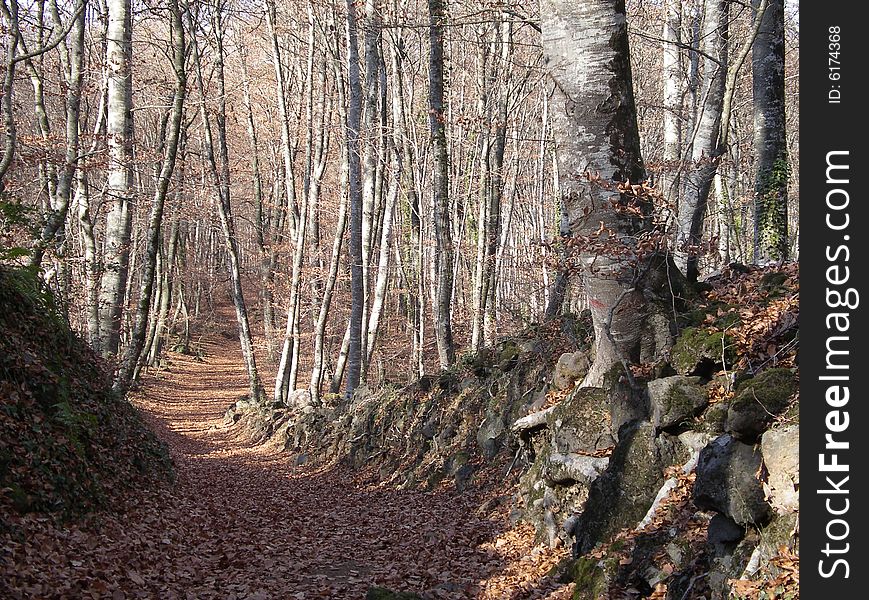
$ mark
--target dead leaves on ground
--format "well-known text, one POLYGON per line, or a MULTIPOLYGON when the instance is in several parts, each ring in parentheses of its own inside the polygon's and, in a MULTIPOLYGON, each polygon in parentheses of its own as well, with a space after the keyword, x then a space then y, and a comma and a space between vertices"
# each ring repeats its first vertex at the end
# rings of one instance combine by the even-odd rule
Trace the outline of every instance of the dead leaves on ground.
MULTIPOLYGON (((493 502, 488 512, 479 510, 486 500, 482 491, 439 490, 423 492, 367 484, 345 468, 305 471, 293 467, 292 456, 248 443, 222 424, 223 409, 246 390, 241 358, 229 343, 209 346, 209 358, 204 364, 175 355, 173 368, 152 379, 138 404, 169 447, 177 467, 177 483, 173 490, 127 492, 109 512, 96 513, 82 522, 66 526, 35 514, 11 517, 0 532, 0 598, 149 598, 174 599, 363 598, 371 585, 417 593, 428 599, 503 599, 540 598, 562 600, 570 596, 572 587, 559 584, 547 573, 568 553, 565 548, 551 550, 536 544, 532 527, 509 525, 509 503, 493 502)), ((490 484, 503 494, 503 482, 493 477, 490 484)))

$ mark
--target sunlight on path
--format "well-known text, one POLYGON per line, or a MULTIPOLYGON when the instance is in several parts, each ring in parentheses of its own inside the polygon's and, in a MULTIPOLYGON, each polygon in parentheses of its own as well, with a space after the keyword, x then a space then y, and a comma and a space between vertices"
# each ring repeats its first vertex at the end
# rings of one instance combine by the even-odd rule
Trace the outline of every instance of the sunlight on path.
POLYGON ((176 485, 131 496, 128 503, 83 524, 61 528, 45 518, 31 515, 20 520, 29 537, 13 560, 22 573, 15 587, 5 590, 0 580, 0 598, 56 598, 263 599, 363 599, 371 585, 419 593, 424 598, 481 599, 568 598, 572 588, 539 580, 566 552, 535 547, 530 526, 509 527, 505 506, 496 514, 483 514, 479 508, 485 500, 478 492, 410 491, 362 483, 359 476, 341 467, 318 470, 294 469, 291 455, 249 441, 240 427, 224 424, 224 410, 247 392, 246 375, 234 335, 234 319, 225 314, 220 331, 203 341, 204 359, 169 353, 168 367, 147 374, 132 400, 169 448, 176 466, 176 485))

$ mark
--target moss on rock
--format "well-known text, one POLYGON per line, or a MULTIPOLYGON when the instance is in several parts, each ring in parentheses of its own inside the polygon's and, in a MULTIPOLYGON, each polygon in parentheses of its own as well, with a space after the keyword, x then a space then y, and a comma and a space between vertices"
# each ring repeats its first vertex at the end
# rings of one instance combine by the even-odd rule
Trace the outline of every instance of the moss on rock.
POLYGON ((790 369, 780 368, 771 368, 740 384, 736 394, 729 407, 725 429, 739 439, 751 441, 764 432, 775 417, 787 409, 791 398, 797 389, 797 378, 790 369))
POLYGON ((711 331, 702 327, 689 327, 682 331, 675 344, 671 356, 673 366, 680 375, 710 375, 719 366, 730 367, 735 363, 736 359, 735 347, 731 338, 722 331, 711 331))
POLYGON ((572 600, 600 600, 609 598, 609 589, 611 582, 616 578, 618 567, 618 561, 614 559, 599 560, 586 557, 580 557, 573 562, 568 569, 568 578, 576 584, 572 600))

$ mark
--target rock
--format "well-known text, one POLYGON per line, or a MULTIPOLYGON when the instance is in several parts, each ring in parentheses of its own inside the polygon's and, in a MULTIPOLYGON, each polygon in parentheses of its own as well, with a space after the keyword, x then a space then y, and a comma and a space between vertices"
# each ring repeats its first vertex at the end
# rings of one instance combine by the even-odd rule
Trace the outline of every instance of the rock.
POLYGON ((585 509, 574 528, 575 540, 574 550, 576 555, 584 554, 601 541, 608 539, 622 528, 635 526, 644 516, 652 504, 660 487, 664 482, 663 469, 680 461, 672 444, 658 445, 654 426, 647 422, 636 422, 623 427, 618 444, 611 456, 607 470, 598 477, 591 486, 585 509))
POLYGON ((679 336, 672 350, 671 361, 678 374, 685 375, 700 375, 706 379, 722 366, 729 367, 733 365, 736 359, 735 351, 732 340, 722 331, 710 331, 702 327, 687 327, 679 336))
POLYGON ((313 405, 311 393, 308 389, 297 389, 290 393, 287 398, 287 406, 293 408, 300 409, 303 407, 313 405))
POLYGON ((699 452, 710 442, 710 436, 708 433, 695 431, 687 431, 678 435, 677 438, 688 451, 690 453, 699 452))
POLYGON ((571 353, 565 353, 560 356, 555 367, 553 375, 553 385, 558 389, 562 390, 571 389, 581 381, 587 373, 591 364, 587 352, 578 351, 571 353))
POLYGON ((521 351, 517 343, 512 340, 503 341, 496 358, 498 369, 503 372, 508 372, 518 364, 521 351))
POLYGON ((696 478, 693 490, 694 501, 698 508, 714 510, 725 515, 740 525, 760 525, 766 522, 771 514, 771 509, 765 499, 761 483, 757 477, 761 464, 761 456, 759 450, 726 434, 717 438, 701 451, 696 471, 696 478))
POLYGON ((734 544, 730 543, 723 550, 723 554, 717 555, 711 553, 712 548, 707 547, 708 555, 708 575, 706 579, 710 592, 706 597, 712 600, 730 600, 735 597, 732 593, 730 585, 731 580, 739 578, 746 569, 759 542, 759 534, 753 529, 747 527, 745 537, 734 544))
POLYGON ((610 430, 613 436, 617 438, 620 428, 625 424, 638 420, 647 420, 649 415, 648 399, 643 389, 636 389, 632 386, 630 378, 626 374, 622 364, 617 363, 604 375, 604 387, 609 401, 610 423, 610 430))
POLYGON ((782 515, 776 515, 760 532, 758 545, 753 556, 746 567, 746 571, 743 575, 747 577, 754 576, 758 569, 763 566, 767 567, 773 577, 779 574, 779 568, 769 562, 779 554, 779 548, 783 546, 788 548, 792 551, 794 550, 799 528, 798 519, 798 513, 793 512, 782 515))
POLYGON ((707 531, 707 543, 710 555, 715 556, 723 556, 731 554, 745 534, 745 528, 735 522, 723 514, 717 513, 710 521, 707 531))
POLYGON ((573 600, 597 600, 610 597, 609 592, 610 587, 617 577, 619 568, 618 559, 605 559, 599 560, 588 557, 579 557, 569 566, 563 579, 567 582, 572 582, 576 583, 573 600))
POLYGON ((764 489, 774 509, 780 514, 785 514, 799 510, 799 425, 794 425, 772 428, 763 434, 761 443, 762 457, 768 473, 768 478, 764 485, 764 489))
POLYGON ((477 443, 487 458, 493 458, 501 448, 504 442, 506 435, 506 429, 504 424, 503 417, 499 414, 489 413, 480 425, 476 435, 477 443))
POLYGON ((493 367, 493 357, 491 348, 482 348, 476 352, 464 354, 460 361, 461 365, 469 370, 478 378, 483 378, 489 375, 493 367))
POLYGON ((605 470, 609 462, 609 457, 594 457, 585 455, 553 453, 548 458, 544 464, 543 474, 546 481, 555 484, 565 484, 578 483, 589 484, 597 478, 599 474, 605 470))
POLYGON ((770 271, 763 275, 759 286, 761 290, 763 290, 774 293, 781 291, 788 279, 788 274, 784 272, 770 271))
POLYGON ((746 441, 754 441, 764 432, 775 417, 785 411, 792 395, 796 392, 797 386, 795 375, 788 369, 773 367, 744 382, 739 386, 736 395, 730 403, 725 427, 726 431, 738 439, 746 441))
POLYGON ((659 430, 681 425, 695 417, 709 403, 704 387, 700 385, 700 377, 674 376, 653 380, 648 383, 648 391, 652 422, 659 430))
POLYGON ((727 417, 729 408, 729 401, 722 400, 713 404, 709 405, 705 411, 701 416, 701 430, 716 437, 725 434, 727 417))
POLYGON ((600 406, 606 397, 602 390, 591 389, 587 391, 578 390, 546 413, 547 419, 530 433, 526 447, 533 461, 529 469, 521 476, 519 488, 525 519, 534 524, 538 540, 551 546, 573 542, 569 535, 562 527, 563 521, 581 510, 587 501, 590 484, 606 466, 607 458, 588 456, 600 445, 603 449, 614 443, 609 433, 606 410, 600 406))
POLYGON ((610 429, 610 419, 607 394, 604 390, 597 388, 578 388, 564 400, 553 407, 546 417, 546 425, 552 434, 551 438, 553 451, 561 454, 578 453, 589 453, 608 448, 616 444, 610 429))

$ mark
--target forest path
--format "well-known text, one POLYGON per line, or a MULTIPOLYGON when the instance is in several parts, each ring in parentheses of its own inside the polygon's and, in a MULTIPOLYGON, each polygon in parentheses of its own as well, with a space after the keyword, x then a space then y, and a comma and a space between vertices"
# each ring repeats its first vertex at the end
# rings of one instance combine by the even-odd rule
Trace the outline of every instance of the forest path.
POLYGON ((409 491, 364 484, 344 469, 295 470, 291 456, 266 445, 251 444, 238 426, 227 426, 222 418, 226 408, 246 392, 246 379, 231 310, 217 314, 218 330, 203 340, 204 359, 170 353, 169 367, 144 375, 142 387, 131 398, 170 449, 178 474, 174 485, 158 494, 144 493, 116 512, 103 514, 86 524, 58 530, 50 526, 34 534, 26 568, 33 573, 28 593, 16 597, 289 599, 306 598, 363 599, 371 585, 418 592, 425 598, 566 598, 570 588, 538 583, 559 556, 534 546, 528 526, 509 529, 505 513, 481 514, 481 498, 473 493, 409 491))

